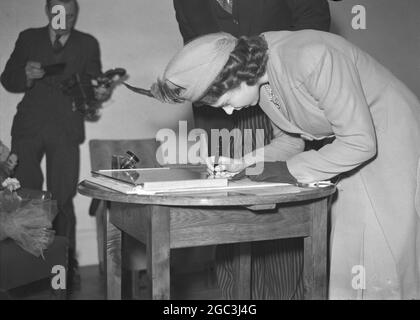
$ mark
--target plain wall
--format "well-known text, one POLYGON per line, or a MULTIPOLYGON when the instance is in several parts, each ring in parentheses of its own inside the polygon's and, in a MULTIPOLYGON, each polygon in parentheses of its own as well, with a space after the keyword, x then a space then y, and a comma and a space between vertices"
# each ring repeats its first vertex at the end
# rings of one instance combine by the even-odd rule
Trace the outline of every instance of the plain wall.
MULTIPOLYGON (((173 12, 172 0, 79 0, 81 10, 76 28, 93 35, 100 41, 103 70, 118 67, 126 68, 130 76, 129 83, 147 88, 161 73, 168 60, 183 44, 173 12)), ((81 147, 81 170, 80 177, 88 176, 90 171, 90 162, 88 146, 88 139, 141 139, 154 138, 160 128, 171 128, 178 129, 178 120, 191 120, 191 106, 165 105, 146 97, 131 92, 123 86, 118 86, 111 100, 105 104, 101 119, 96 123, 86 123, 86 141, 81 147)), ((44 9, 45 0, 0 0, 0 69, 3 70, 13 48, 19 32, 30 27, 40 27, 47 24, 44 9)), ((89 199, 79 195, 75 199, 75 206, 77 214, 77 230, 79 258, 82 265, 97 263, 95 228, 95 220, 88 216, 89 199)), ((10 146, 10 131, 17 104, 23 96, 9 93, 0 87, 0 139, 10 146)))
POLYGON ((388 68, 412 90, 420 97, 420 0, 343 0, 338 2, 334 2, 330 1, 330 5, 332 17, 332 32, 338 33, 357 45, 369 53, 388 68), (360 4, 366 8, 366 14, 367 26, 366 30, 354 30, 351 26, 351 21, 354 15, 351 11, 354 6, 360 4))
MULTIPOLYGON (((129 82, 140 86, 148 87, 157 77, 170 57, 181 45, 181 39, 175 19, 171 0, 80 0, 81 10, 77 28, 94 35, 100 41, 104 71, 110 68, 123 67, 127 69, 130 75, 129 82)), ((420 97, 420 20, 418 16, 420 12, 420 0, 345 0, 338 2, 330 2, 334 30, 367 51, 390 69, 420 97), (367 10, 367 30, 353 30, 351 26, 352 7, 358 4, 364 5, 367 10)), ((111 100, 105 106, 101 120, 96 123, 87 123, 86 130, 87 140, 81 147, 81 178, 89 174, 90 162, 87 141, 93 139, 138 139, 153 138, 160 128, 177 128, 178 120, 191 120, 191 106, 163 105, 148 98, 133 94, 122 87, 118 87, 111 100)), ((23 29, 45 25, 44 0, 0 0, 0 69, 2 70, 12 50, 18 34, 23 29)), ((75 199, 78 222, 77 226, 79 255, 81 265, 97 263, 95 232, 95 221, 88 216, 89 199, 78 195, 75 199)), ((10 94, 0 87, 0 137, 6 144, 10 144, 10 134, 11 122, 21 95, 10 94)))

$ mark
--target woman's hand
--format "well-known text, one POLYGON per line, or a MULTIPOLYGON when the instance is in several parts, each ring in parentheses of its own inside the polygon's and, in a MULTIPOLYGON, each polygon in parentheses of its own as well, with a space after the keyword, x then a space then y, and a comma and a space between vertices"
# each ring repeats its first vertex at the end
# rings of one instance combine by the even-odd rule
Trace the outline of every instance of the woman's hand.
POLYGON ((219 157, 216 162, 216 157, 212 156, 207 158, 206 157, 207 171, 210 175, 216 175, 222 173, 222 172, 235 173, 235 174, 245 169, 246 165, 243 159, 242 158, 238 159, 234 159, 227 157, 219 157))

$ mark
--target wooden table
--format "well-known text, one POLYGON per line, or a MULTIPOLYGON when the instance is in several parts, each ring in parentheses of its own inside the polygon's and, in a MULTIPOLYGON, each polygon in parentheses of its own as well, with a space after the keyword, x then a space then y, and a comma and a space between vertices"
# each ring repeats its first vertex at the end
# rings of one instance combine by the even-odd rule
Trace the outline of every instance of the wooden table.
POLYGON ((121 293, 125 282, 122 275, 124 256, 131 253, 124 250, 124 237, 128 235, 146 245, 148 293, 151 299, 170 299, 170 249, 232 243, 237 244, 235 258, 235 294, 238 299, 251 299, 251 259, 250 252, 251 242, 258 241, 298 237, 304 237, 304 277, 305 299, 327 299, 327 199, 336 191, 334 186, 319 188, 300 188, 291 186, 235 192, 160 195, 149 196, 127 195, 84 181, 78 187, 79 194, 112 202, 109 217, 110 225, 117 233, 121 246, 114 249, 112 258, 108 255, 108 264, 107 281, 108 299, 121 299, 121 293))

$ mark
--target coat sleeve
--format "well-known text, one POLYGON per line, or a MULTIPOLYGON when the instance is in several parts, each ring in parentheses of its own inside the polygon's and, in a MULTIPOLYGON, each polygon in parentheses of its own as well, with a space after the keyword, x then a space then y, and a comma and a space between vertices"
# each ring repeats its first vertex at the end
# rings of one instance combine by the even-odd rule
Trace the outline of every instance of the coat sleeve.
POLYGON ((15 93, 23 93, 28 89, 26 83, 27 82, 25 70, 26 64, 28 60, 28 52, 29 52, 27 40, 25 40, 24 32, 20 33, 14 49, 11 55, 1 76, 1 82, 5 89, 10 92, 15 93))
POLYGON ((85 68, 85 73, 91 76, 95 77, 101 74, 102 67, 100 53, 100 49, 98 41, 96 39, 92 37, 90 43, 90 47, 88 59, 85 68))
POLYGON ((291 9, 293 18, 293 30, 314 29, 324 31, 329 31, 330 27, 331 19, 329 5, 327 0, 288 0, 289 5, 291 9))
POLYGON ((256 162, 264 162, 284 161, 291 158, 297 154, 301 153, 304 149, 305 144, 302 138, 296 135, 292 135, 285 132, 272 123, 274 137, 269 144, 260 149, 258 149, 256 153, 251 153, 244 156, 244 161, 250 165, 256 162))
POLYGON ((184 10, 182 5, 183 1, 181 0, 173 0, 173 3, 176 15, 176 20, 177 20, 180 31, 183 38, 184 44, 188 42, 197 36, 196 32, 192 29, 189 22, 184 13, 184 10))
POLYGON ((376 155, 376 136, 371 114, 367 103, 357 69, 351 58, 333 49, 325 48, 317 65, 301 85, 300 89, 305 91, 313 97, 329 122, 336 137, 334 142, 323 147, 318 151, 311 150, 297 155, 287 161, 288 168, 298 181, 305 183, 329 179, 339 174, 356 168, 376 155))

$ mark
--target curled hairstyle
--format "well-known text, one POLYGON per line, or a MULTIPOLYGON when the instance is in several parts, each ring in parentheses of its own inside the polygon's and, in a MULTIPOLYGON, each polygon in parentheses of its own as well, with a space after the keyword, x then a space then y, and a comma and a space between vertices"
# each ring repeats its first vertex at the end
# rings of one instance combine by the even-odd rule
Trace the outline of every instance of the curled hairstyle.
POLYGON ((227 62, 222 70, 203 96, 198 103, 205 104, 213 104, 224 94, 228 91, 238 88, 243 81, 247 84, 251 86, 256 84, 261 77, 265 74, 268 57, 267 51, 268 47, 267 43, 262 36, 255 36, 253 37, 241 37, 238 41, 234 49, 231 53, 227 62))

